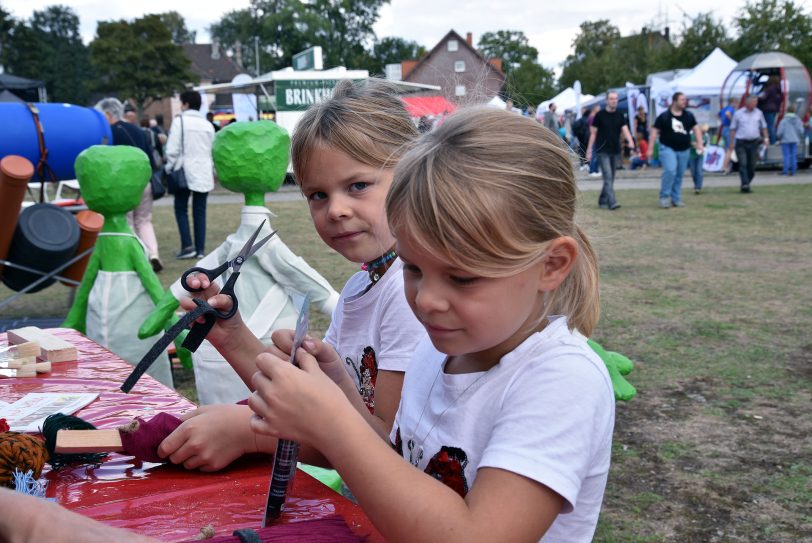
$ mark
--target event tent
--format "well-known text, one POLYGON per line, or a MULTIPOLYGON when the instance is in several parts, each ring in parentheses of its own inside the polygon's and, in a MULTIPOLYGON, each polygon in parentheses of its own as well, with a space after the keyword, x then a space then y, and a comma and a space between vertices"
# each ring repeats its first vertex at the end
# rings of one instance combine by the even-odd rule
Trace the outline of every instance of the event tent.
MULTIPOLYGON (((566 110, 575 108, 577 100, 577 96, 575 90, 571 87, 569 87, 551 99, 540 103, 536 112, 541 113, 547 110, 550 103, 555 103, 557 111, 561 114, 566 110)), ((589 94, 582 94, 580 98, 580 104, 583 105, 594 98, 594 96, 589 94)))
POLYGON ((688 73, 669 82, 674 92, 679 91, 684 93, 688 96, 719 96, 725 79, 738 63, 717 47, 710 54, 688 73))
POLYGON ((46 88, 42 81, 20 77, 5 73, 0 73, 0 91, 8 91, 25 101, 36 102, 47 102, 46 88))

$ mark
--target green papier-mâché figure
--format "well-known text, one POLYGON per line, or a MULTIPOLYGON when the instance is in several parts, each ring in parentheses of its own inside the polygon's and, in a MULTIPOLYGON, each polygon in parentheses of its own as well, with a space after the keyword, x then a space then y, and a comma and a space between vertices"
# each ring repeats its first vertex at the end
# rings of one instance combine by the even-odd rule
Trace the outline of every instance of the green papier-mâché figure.
MULTIPOLYGON (((128 225, 126 213, 138 206, 145 187, 151 176, 150 160, 139 148, 128 146, 110 146, 96 145, 85 150, 75 160, 75 169, 83 197, 89 209, 104 215, 104 223, 71 308, 62 326, 78 330, 132 364, 137 364, 158 338, 152 337, 139 338, 136 334, 137 327, 155 306, 163 293, 163 289, 149 262, 143 246, 128 225)), ((173 387, 168 355, 164 352, 148 371, 151 376, 169 387, 173 387)))
POLYGON ((633 368, 633 362, 627 357, 619 353, 611 351, 607 351, 598 343, 590 339, 588 343, 604 362, 607 368, 613 387, 614 393, 616 400, 628 401, 636 395, 636 388, 628 382, 624 376, 629 374, 633 368))
MULTIPOLYGON (((214 164, 219 180, 226 189, 245 194, 245 206, 241 209, 240 225, 235 233, 228 236, 224 243, 198 262, 198 266, 211 269, 233 258, 264 220, 265 224, 256 239, 262 239, 272 232, 271 220, 275 217, 264 205, 265 193, 276 191, 283 183, 289 161, 289 136, 284 129, 269 121, 232 123, 217 133, 212 150, 214 164)), ((271 343, 271 333, 276 329, 294 329, 303 297, 308 294, 320 312, 330 315, 338 300, 338 294, 323 277, 287 247, 277 234, 242 266, 240 278, 235 285, 235 294, 239 302, 239 313, 252 333, 266 344, 271 343)), ((236 373, 208 341, 204 341, 192 356, 199 403, 203 405, 215 403, 233 403, 249 396, 250 392, 236 373)), ((171 323, 182 297, 191 296, 181 287, 179 279, 166 292, 139 330, 139 337, 151 336, 171 323)), ((228 280, 228 273, 217 279, 220 287, 228 280)))

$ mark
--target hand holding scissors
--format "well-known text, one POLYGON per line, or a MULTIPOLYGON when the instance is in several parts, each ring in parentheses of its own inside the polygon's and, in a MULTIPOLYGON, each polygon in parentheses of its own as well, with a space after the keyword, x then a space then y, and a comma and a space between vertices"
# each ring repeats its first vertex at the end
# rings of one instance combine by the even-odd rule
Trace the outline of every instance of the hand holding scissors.
POLYGON ((190 293, 203 292, 203 287, 192 288, 188 283, 188 278, 194 274, 203 274, 212 282, 228 270, 233 270, 220 292, 230 297, 232 301, 232 307, 227 311, 215 310, 217 317, 223 319, 230 319, 238 311, 238 301, 234 291, 234 285, 240 274, 240 270, 243 264, 276 234, 276 230, 255 244, 254 243, 265 222, 264 220, 248 240, 234 259, 228 261, 213 269, 198 267, 193 267, 184 272, 181 278, 181 286, 190 293))

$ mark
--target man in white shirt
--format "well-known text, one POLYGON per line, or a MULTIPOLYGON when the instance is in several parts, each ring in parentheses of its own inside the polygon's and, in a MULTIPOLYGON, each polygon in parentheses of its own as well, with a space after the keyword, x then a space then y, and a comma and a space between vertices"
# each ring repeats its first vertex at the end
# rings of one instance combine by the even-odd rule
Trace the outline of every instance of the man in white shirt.
POLYGON ((728 145, 729 150, 735 148, 739 166, 739 172, 741 183, 741 192, 746 193, 752 192, 750 186, 755 174, 754 168, 760 144, 769 145, 769 140, 766 120, 761 110, 756 107, 758 100, 757 95, 749 95, 745 101, 745 107, 736 111, 730 126, 730 141, 728 145))
POLYGON ((206 206, 207 195, 214 187, 213 169, 211 152, 214 135, 214 128, 199 111, 201 104, 201 97, 199 93, 189 90, 180 95, 182 114, 173 120, 166 148, 166 168, 167 173, 180 169, 184 170, 188 187, 175 190, 174 210, 181 240, 181 248, 176 256, 180 259, 202 258, 205 254, 206 206), (190 233, 188 215, 188 204, 190 193, 192 197, 192 209, 194 225, 194 246, 190 233))

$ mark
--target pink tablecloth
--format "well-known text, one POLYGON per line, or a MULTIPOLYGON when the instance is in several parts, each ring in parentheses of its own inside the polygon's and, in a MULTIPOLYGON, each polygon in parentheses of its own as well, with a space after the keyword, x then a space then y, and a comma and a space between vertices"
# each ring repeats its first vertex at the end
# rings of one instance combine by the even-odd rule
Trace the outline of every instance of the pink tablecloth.
MULTIPOLYGON (((236 528, 260 527, 270 476, 271 458, 266 456, 248 457, 217 473, 207 474, 168 464, 143 463, 129 456, 114 454, 98 466, 87 466, 50 472, 45 475, 49 482, 47 494, 65 507, 108 524, 125 528, 166 541, 181 541, 197 535, 201 527, 212 524, 218 536, 229 534, 236 528)), ((145 374, 130 394, 124 394, 118 388, 133 368, 112 353, 75 331, 67 329, 54 329, 48 331, 75 344, 79 352, 79 361, 54 364, 52 372, 41 377, 21 379, 0 379, 0 398, 10 403, 31 392, 99 392, 99 398, 76 414, 100 428, 115 427, 137 416, 148 418, 161 411, 179 415, 195 407, 193 403, 145 374)), ((302 472, 298 472, 289 496, 281 522, 320 518, 338 513, 356 533, 370 537, 370 541, 383 541, 360 508, 302 472)), ((6 334, 0 334, 0 345, 6 345, 6 334)))

